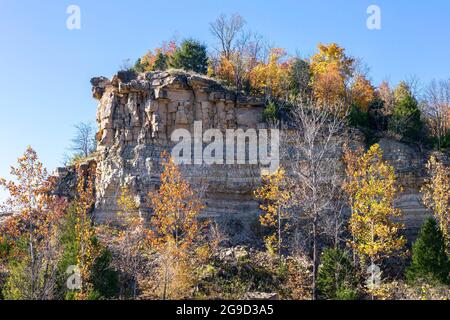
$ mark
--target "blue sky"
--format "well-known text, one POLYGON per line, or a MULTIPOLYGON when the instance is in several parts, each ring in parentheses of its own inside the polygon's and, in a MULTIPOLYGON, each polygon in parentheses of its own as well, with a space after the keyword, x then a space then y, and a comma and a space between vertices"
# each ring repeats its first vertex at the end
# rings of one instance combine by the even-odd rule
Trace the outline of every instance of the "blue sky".
POLYGON ((149 49, 174 36, 198 38, 211 45, 213 43, 207 25, 221 13, 238 12, 246 18, 249 27, 265 36, 271 44, 285 48, 291 53, 312 54, 318 42, 336 42, 345 47, 349 54, 362 58, 371 68, 371 76, 376 84, 386 78, 395 83, 413 73, 425 82, 435 78, 450 78, 450 0, 411 1, 401 0, 331 0, 325 1, 279 0, 274 1, 230 0, 225 1, 211 0, 171 1, 65 0, 0 0, 0 153, 0 177, 8 177, 9 167, 29 144, 35 148, 47 167, 52 169, 59 165, 73 133, 73 125, 81 121, 95 121, 96 103, 91 97, 90 78, 99 75, 112 76, 123 60, 129 58, 135 60, 149 49), (379 5, 382 15, 382 29, 377 32, 366 29, 366 8, 372 4, 379 5), (66 9, 73 3, 81 8, 81 30, 68 30, 66 9))

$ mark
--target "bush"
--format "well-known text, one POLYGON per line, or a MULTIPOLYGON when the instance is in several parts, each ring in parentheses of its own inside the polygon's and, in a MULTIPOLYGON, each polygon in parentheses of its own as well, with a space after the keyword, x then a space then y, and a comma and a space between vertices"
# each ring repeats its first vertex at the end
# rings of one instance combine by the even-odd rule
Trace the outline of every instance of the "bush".
POLYGON ((449 284, 450 263, 446 251, 446 247, 443 235, 436 222, 433 218, 429 218, 423 225, 418 238, 413 246, 412 253, 412 263, 406 272, 406 276, 409 283, 412 283, 420 281, 426 281, 431 283, 435 282, 439 282, 443 284, 449 284))
POLYGON ((322 254, 322 264, 319 266, 317 282, 320 299, 333 300, 352 300, 357 299, 356 286, 356 276, 354 268, 347 252, 337 249, 326 249, 322 254))
POLYGON ((182 42, 181 46, 175 52, 172 57, 170 62, 170 66, 174 68, 181 69, 188 71, 193 71, 202 74, 206 74, 208 66, 208 60, 207 55, 206 46, 195 40, 190 39, 182 42))

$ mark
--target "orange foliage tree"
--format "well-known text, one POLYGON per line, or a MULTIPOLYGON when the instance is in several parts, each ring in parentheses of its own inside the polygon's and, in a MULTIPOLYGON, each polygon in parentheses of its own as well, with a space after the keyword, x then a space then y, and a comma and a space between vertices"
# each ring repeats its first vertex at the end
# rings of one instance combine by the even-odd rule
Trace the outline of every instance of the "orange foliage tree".
POLYGON ((161 185, 158 191, 149 194, 153 215, 150 222, 149 240, 158 258, 159 264, 158 272, 159 278, 156 289, 162 299, 175 298, 183 298, 191 295, 201 263, 209 254, 204 241, 204 231, 206 224, 199 221, 199 215, 204 206, 188 182, 183 179, 180 170, 171 157, 166 152, 161 155, 163 162, 163 171, 161 175, 161 185))
POLYGON ((345 94, 347 80, 353 75, 355 59, 348 57, 345 53, 345 49, 333 43, 328 45, 319 44, 318 48, 319 52, 311 57, 312 85, 316 99, 325 103, 333 103, 339 101, 344 98, 345 94))
POLYGON ((29 146, 23 156, 19 158, 17 167, 11 167, 11 173, 15 181, 7 181, 0 178, 0 185, 6 188, 9 192, 10 196, 6 203, 4 210, 13 214, 1 227, 1 238, 11 249, 9 259, 10 275, 5 286, 5 293, 8 299, 20 299, 43 300, 55 298, 56 290, 57 260, 60 254, 57 234, 58 224, 66 209, 66 201, 51 194, 54 186, 54 181, 48 175, 34 150, 29 146))

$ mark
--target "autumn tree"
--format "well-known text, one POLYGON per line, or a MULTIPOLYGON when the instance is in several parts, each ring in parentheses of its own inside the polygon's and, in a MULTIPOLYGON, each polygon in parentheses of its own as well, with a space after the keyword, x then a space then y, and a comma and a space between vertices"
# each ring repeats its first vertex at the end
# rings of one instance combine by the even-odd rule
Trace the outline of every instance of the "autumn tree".
POLYGON ((175 52, 178 48, 176 41, 173 40, 168 42, 163 42, 162 46, 153 50, 149 50, 145 55, 137 60, 134 69, 137 72, 163 71, 169 67, 169 62, 175 52))
POLYGON ((348 57, 345 53, 345 49, 334 43, 327 45, 319 44, 318 48, 319 52, 312 56, 311 59, 312 85, 316 99, 325 103, 335 103, 344 99, 346 92, 346 83, 353 74, 355 59, 348 57))
POLYGON ((288 211, 286 210, 290 199, 290 193, 287 189, 287 182, 286 173, 283 168, 279 168, 275 173, 262 176, 262 186, 255 191, 255 197, 263 203, 259 207, 264 213, 264 215, 260 216, 260 223, 264 226, 268 227, 272 230, 272 234, 264 238, 267 250, 273 255, 278 253, 281 259, 283 240, 283 220, 287 218, 288 211))
POLYGON ((388 257, 394 252, 401 249, 405 243, 403 236, 397 235, 402 226, 394 220, 401 216, 401 210, 394 208, 394 200, 400 189, 396 184, 396 178, 393 167, 386 163, 383 159, 383 155, 379 145, 375 144, 365 153, 360 150, 355 152, 347 150, 344 157, 346 168, 347 180, 344 187, 349 197, 352 212, 349 224, 349 229, 353 238, 350 243, 352 247, 359 256, 363 264, 368 260, 371 265, 378 263, 384 258, 388 257))
POLYGON ((423 186, 421 190, 423 194, 423 201, 426 207, 430 209, 434 216, 444 237, 448 249, 450 249, 450 238, 449 234, 450 214, 450 167, 446 166, 441 162, 440 162, 433 156, 431 156, 426 166, 429 178, 423 186))
POLYGON ((357 106, 359 110, 366 113, 369 111, 369 107, 375 98, 375 90, 371 83, 368 79, 361 75, 357 75, 354 80, 351 86, 351 92, 353 103, 357 106))
POLYGON ((260 62, 252 69, 249 75, 250 79, 250 85, 257 93, 272 97, 284 98, 286 101, 289 97, 289 81, 290 61, 286 59, 287 54, 282 48, 273 48, 271 51, 267 62, 260 62))
POLYGON ((6 282, 4 294, 9 299, 44 300, 56 298, 57 280, 57 263, 60 253, 60 249, 57 234, 59 220, 63 216, 66 206, 66 201, 52 195, 51 191, 54 183, 47 173, 34 150, 29 146, 23 156, 18 159, 17 167, 11 167, 11 174, 14 178, 14 182, 0 179, 0 186, 4 187, 9 191, 10 197, 6 203, 6 211, 14 214, 1 227, 1 237, 11 245, 11 251, 9 257, 9 277, 6 282))
POLYGON ((205 223, 199 222, 199 215, 204 206, 188 182, 183 179, 180 171, 174 161, 166 152, 161 155, 163 170, 161 177, 161 185, 157 191, 149 194, 153 215, 150 221, 150 230, 149 239, 157 255, 159 264, 158 273, 158 281, 156 289, 162 299, 182 298, 190 295, 196 281, 196 273, 203 260, 207 255, 207 247, 204 242, 204 235, 205 223))

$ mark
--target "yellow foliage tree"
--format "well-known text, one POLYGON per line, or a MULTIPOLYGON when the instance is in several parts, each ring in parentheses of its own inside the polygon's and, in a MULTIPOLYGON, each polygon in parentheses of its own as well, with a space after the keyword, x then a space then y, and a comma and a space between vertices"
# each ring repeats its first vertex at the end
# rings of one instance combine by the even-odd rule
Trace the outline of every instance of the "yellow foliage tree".
POLYGON ((349 57, 345 53, 345 49, 333 43, 329 45, 318 44, 318 48, 319 52, 311 57, 312 86, 314 90, 314 94, 317 100, 324 103, 334 103, 341 100, 345 94, 346 82, 353 72, 355 60, 349 57))
POLYGON ((369 108, 370 103, 375 99, 375 90, 370 81, 361 75, 357 75, 351 87, 351 91, 352 97, 354 102, 360 110, 360 111, 367 112, 369 108))
POLYGON ((430 178, 423 186, 421 190, 423 194, 423 202, 433 213, 446 240, 447 248, 450 248, 449 230, 450 216, 450 207, 449 203, 450 199, 450 167, 446 166, 437 160, 433 155, 429 160, 426 166, 430 178))
POLYGON ((162 153, 163 171, 161 175, 161 185, 158 191, 149 194, 153 213, 150 223, 149 239, 160 260, 160 284, 157 289, 163 299, 172 298, 184 298, 190 295, 192 289, 195 284, 198 269, 201 264, 209 255, 207 247, 204 243, 204 230, 206 223, 199 222, 199 215, 204 206, 188 182, 184 180, 178 167, 167 153, 162 153))
POLYGON ((282 219, 285 218, 287 214, 286 209, 289 200, 291 196, 290 193, 286 187, 286 173, 283 168, 279 168, 275 173, 268 175, 262 177, 262 186, 254 192, 255 197, 262 202, 260 209, 264 211, 264 215, 260 216, 260 220, 261 224, 275 230, 272 234, 264 239, 266 247, 270 254, 281 254, 282 244, 282 219))
POLYGON ((251 71, 249 77, 251 86, 258 94, 267 94, 274 97, 283 97, 283 95, 287 94, 287 90, 289 86, 289 78, 290 62, 285 60, 286 56, 284 49, 279 48, 275 48, 271 50, 268 61, 258 63, 251 71))
POLYGON ((382 158, 382 151, 379 145, 375 144, 365 153, 347 150, 344 159, 346 163, 346 171, 348 179, 345 185, 345 189, 349 196, 352 213, 349 223, 350 231, 353 237, 351 245, 364 262, 367 257, 372 265, 387 257, 393 252, 402 248, 406 242, 404 238, 398 235, 402 225, 392 220, 401 216, 401 211, 394 207, 394 199, 399 190, 396 185, 396 178, 393 167, 387 164, 382 158))

